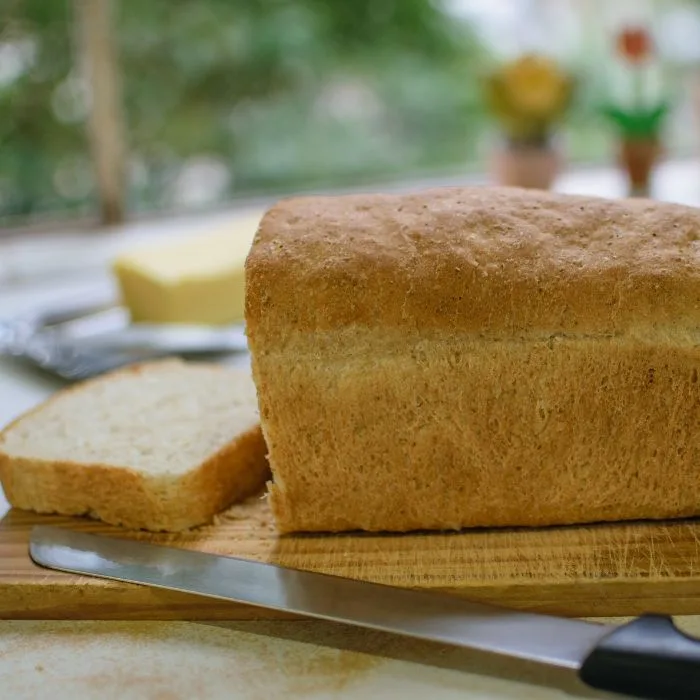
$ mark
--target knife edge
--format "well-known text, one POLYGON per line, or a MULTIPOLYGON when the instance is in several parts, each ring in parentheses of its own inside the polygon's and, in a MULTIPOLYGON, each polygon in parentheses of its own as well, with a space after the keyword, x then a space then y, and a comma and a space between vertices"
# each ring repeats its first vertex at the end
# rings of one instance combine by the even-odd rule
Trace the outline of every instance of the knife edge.
POLYGON ((577 671, 592 649, 614 628, 598 623, 501 608, 445 593, 411 589, 288 568, 274 564, 80 532, 48 525, 37 525, 31 532, 29 554, 35 563, 46 568, 198 595, 330 621, 537 662, 577 671))

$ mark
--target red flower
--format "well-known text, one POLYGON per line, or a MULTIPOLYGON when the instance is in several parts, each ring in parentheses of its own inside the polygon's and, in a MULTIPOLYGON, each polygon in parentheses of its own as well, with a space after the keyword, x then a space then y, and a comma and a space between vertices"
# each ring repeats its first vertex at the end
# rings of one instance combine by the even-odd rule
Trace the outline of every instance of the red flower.
POLYGON ((630 27, 624 30, 619 33, 617 39, 617 47, 620 54, 632 63, 640 63, 649 57, 652 51, 652 41, 648 32, 643 28, 630 27))

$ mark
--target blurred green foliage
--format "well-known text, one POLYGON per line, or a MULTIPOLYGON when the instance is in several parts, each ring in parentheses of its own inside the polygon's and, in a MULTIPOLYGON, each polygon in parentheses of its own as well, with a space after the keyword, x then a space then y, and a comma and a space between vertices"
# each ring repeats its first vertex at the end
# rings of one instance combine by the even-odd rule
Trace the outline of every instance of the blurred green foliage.
POLYGON ((69 5, 65 2, 45 2, 41 0, 4 0, 0 13, 0 214, 27 214, 42 208, 55 209, 75 206, 76 202, 60 196, 54 187, 54 172, 61 161, 85 155, 84 131, 81 124, 54 114, 54 105, 61 111, 63 101, 70 100, 69 88, 59 89, 73 67, 69 5))
MULTIPOLYGON (((115 34, 118 44, 129 155, 128 206, 130 212, 209 207, 238 196, 362 184, 381 179, 413 177, 434 173, 483 171, 486 155, 497 132, 485 110, 481 91, 481 77, 494 60, 468 23, 447 14, 437 0, 113 0, 115 34)), ((96 196, 84 126, 90 98, 81 76, 72 0, 0 0, 0 224, 40 216, 97 212, 96 196)), ((596 108, 608 83, 607 59, 600 54, 598 28, 593 25, 569 67, 577 77, 576 99, 561 134, 568 161, 599 161, 610 159, 612 132, 596 108)), ((690 129, 673 128, 673 139, 685 138, 690 129)))
POLYGON ((188 157, 210 155, 224 162, 232 175, 223 195, 357 181, 375 174, 387 175, 473 156, 472 119, 481 115, 473 67, 482 52, 467 27, 459 27, 427 0, 295 0, 212 0, 178 5, 164 0, 154 0, 145 8, 129 0, 122 3, 119 21, 131 145, 141 162, 144 186, 133 191, 139 206, 148 206, 153 197, 169 198, 167 182, 188 157))
MULTIPOLYGON (((217 200, 248 192, 356 182, 364 178, 464 162, 475 158, 477 134, 473 121, 483 119, 474 68, 484 52, 467 26, 457 24, 434 3, 423 0, 202 0, 193 2, 123 0, 114 3, 114 22, 119 48, 128 139, 131 161, 129 193, 131 210, 175 206, 182 201, 182 174, 194 157, 217 165, 217 200)), ((0 15, 0 212, 0 216, 29 215, 51 209, 87 210, 93 204, 94 192, 84 131, 87 98, 77 65, 72 4, 66 0, 6 0, 0 15), (22 51, 21 46, 29 47, 15 78, 2 80, 2 51, 22 51)))

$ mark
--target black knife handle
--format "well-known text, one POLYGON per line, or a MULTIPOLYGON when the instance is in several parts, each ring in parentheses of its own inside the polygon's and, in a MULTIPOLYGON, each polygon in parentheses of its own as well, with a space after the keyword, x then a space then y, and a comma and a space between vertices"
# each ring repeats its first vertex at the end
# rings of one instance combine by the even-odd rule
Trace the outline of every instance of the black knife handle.
POLYGON ((640 617, 618 628, 601 640, 585 660, 579 674, 582 681, 591 687, 647 700, 700 700, 700 641, 685 634, 676 627, 670 616, 648 614, 640 617))

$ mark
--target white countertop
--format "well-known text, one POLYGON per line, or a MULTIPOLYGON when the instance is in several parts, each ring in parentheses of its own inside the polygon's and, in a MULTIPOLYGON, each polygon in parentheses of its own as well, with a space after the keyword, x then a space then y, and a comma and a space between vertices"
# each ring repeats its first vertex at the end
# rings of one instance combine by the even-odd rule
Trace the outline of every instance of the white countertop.
MULTIPOLYGON (((388 698, 446 700, 546 700, 570 697, 578 688, 565 676, 535 667, 320 622, 248 622, 244 623, 0 621, 0 697, 15 700, 46 698, 53 700, 74 699, 162 700, 310 698, 388 698)), ((131 226, 87 244, 84 235, 52 240, 50 252, 34 238, 0 245, 0 316, 17 313, 56 298, 57 293, 69 296, 112 289, 102 263, 125 241, 131 242, 154 230, 131 226), (71 274, 66 278, 58 261, 62 255, 71 262, 71 274)), ((8 360, 0 360, 0 425, 49 396, 61 383, 8 360)), ((669 165, 659 187, 661 198, 693 203, 700 198, 700 164, 669 165)), ((603 172, 564 177, 559 189, 577 192, 619 194, 622 185, 615 173, 603 172)), ((680 620, 686 630, 700 635, 700 617, 680 620)), ((0 517, 7 506, 0 492, 0 517)))

